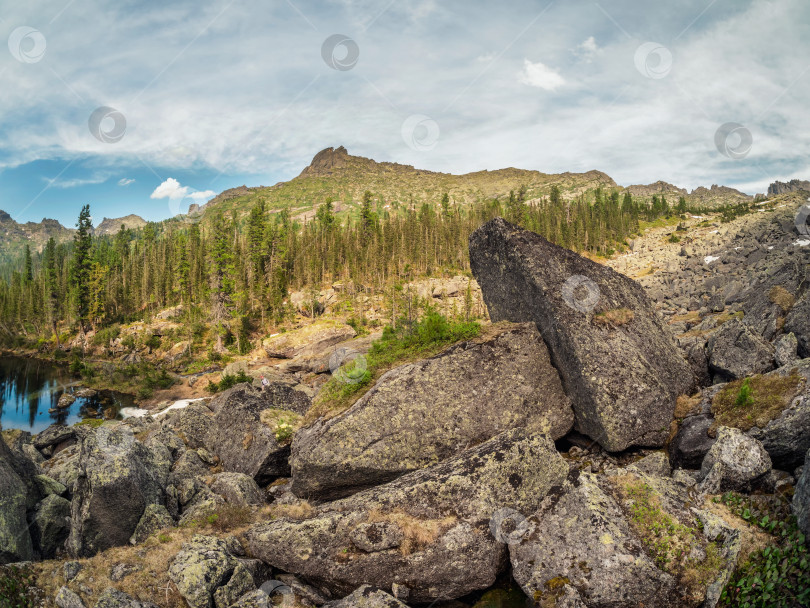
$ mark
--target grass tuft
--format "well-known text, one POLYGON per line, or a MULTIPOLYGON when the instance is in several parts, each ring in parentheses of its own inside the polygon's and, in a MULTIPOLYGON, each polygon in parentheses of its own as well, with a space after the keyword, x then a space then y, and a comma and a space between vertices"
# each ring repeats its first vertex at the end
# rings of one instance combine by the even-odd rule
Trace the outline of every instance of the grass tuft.
POLYGON ((734 427, 746 431, 754 427, 764 428, 770 421, 778 417, 798 393, 803 385, 804 379, 794 369, 789 376, 782 376, 778 374, 758 375, 728 383, 724 388, 715 395, 712 402, 712 412, 715 418, 713 429, 722 426, 734 427))

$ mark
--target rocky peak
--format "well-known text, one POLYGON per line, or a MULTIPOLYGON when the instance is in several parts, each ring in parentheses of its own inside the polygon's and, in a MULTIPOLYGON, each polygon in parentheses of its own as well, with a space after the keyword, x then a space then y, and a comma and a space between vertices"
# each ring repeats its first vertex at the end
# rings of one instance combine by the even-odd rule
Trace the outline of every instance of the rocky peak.
POLYGON ((345 147, 341 146, 337 148, 329 147, 316 154, 309 166, 302 171, 301 175, 328 175, 332 173, 334 169, 344 166, 349 155, 345 147))
POLYGON ((810 180, 805 180, 793 179, 786 183, 778 181, 773 182, 768 189, 768 196, 774 196, 785 193, 800 190, 810 191, 810 180))

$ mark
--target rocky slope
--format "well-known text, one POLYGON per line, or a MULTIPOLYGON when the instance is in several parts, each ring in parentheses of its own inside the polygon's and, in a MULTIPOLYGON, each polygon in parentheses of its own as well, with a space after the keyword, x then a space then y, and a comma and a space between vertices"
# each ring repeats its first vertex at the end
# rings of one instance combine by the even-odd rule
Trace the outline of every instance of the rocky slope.
MULTIPOLYGON (((313 606, 490 606, 497 602, 548 607, 647 607, 741 605, 720 599, 724 588, 733 595, 760 550, 774 545, 785 551, 792 509, 802 530, 810 533, 810 334, 807 323, 810 239, 805 243, 799 197, 793 192, 725 225, 717 219, 693 218, 656 228, 633 244, 633 252, 602 266, 498 219, 483 226, 470 239, 471 264, 494 323, 475 339, 457 343, 431 358, 394 367, 349 408, 329 417, 312 416, 312 400, 331 371, 338 382, 352 382, 331 360, 347 351, 362 355, 370 342, 345 326, 323 322, 266 340, 263 367, 235 363, 255 379, 212 397, 120 422, 50 428, 36 436, 6 430, 0 444, 0 563, 21 562, 42 605, 76 608, 190 608, 266 607, 270 604, 313 606), (771 517, 787 522, 784 536, 770 525, 771 517)), ((810 572, 797 562, 776 592, 802 606, 810 572)), ((0 582, 20 574, 0 569, 0 582)))

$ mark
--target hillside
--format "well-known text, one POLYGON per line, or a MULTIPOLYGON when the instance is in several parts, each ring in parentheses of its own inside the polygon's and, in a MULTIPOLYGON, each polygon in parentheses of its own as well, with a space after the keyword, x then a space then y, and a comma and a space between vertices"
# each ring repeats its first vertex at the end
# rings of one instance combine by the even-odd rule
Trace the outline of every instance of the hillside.
POLYGON ((23 252, 26 243, 30 245, 32 251, 41 251, 49 238, 53 237, 58 242, 62 242, 71 238, 73 231, 61 225, 58 221, 44 218, 40 223, 30 222, 22 224, 18 223, 5 211, 0 210, 0 254, 3 258, 8 259, 18 256, 23 252))
POLYGON ((107 235, 113 235, 119 232, 122 225, 129 229, 139 229, 144 227, 147 223, 142 217, 131 214, 124 217, 111 219, 105 217, 99 225, 94 229, 94 234, 98 236, 107 235))

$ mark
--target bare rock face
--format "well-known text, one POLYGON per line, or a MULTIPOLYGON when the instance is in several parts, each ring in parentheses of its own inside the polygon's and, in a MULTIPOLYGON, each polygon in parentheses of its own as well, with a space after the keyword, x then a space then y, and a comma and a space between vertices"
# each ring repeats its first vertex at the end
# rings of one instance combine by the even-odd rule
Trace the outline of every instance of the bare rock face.
POLYGON ((267 338, 263 341, 263 347, 269 358, 290 359, 318 354, 332 346, 356 336, 356 332, 351 326, 329 321, 317 321, 304 327, 267 338))
POLYGON ((755 373, 763 373, 774 368, 774 351, 772 346, 757 335, 745 324, 737 318, 724 324, 722 328, 711 342, 711 354, 709 360, 709 366, 712 372, 726 380, 733 380, 755 373))
POLYGON ((417 470, 386 484, 322 506, 302 521, 283 517, 251 528, 246 535, 250 553, 273 567, 296 575, 333 597, 343 597, 365 583, 400 597, 407 597, 409 603, 428 603, 441 598, 459 598, 473 591, 490 587, 506 565, 506 544, 492 532, 492 523, 505 508, 531 514, 550 490, 563 484, 569 469, 549 438, 541 434, 529 435, 516 428, 433 467, 417 470))
POLYGON ((792 505, 793 510, 797 518, 797 524, 806 536, 810 536, 810 450, 808 450, 802 471, 796 485, 792 505))
POLYGON ((33 546, 26 519, 27 491, 26 486, 14 469, 12 463, 13 455, 0 435, 0 564, 30 560, 33 556, 33 546))
POLYGON ((306 412, 311 402, 306 394, 285 384, 273 383, 265 390, 257 389, 245 382, 236 386, 216 398, 211 404, 216 413, 212 420, 205 446, 219 456, 225 471, 241 473, 251 476, 260 484, 268 482, 279 476, 289 476, 289 462, 290 446, 278 442, 273 429, 261 422, 261 413, 268 409, 280 409, 302 414, 306 412))
POLYGON ((717 438, 701 464, 701 488, 708 493, 717 493, 724 491, 752 492, 772 469, 771 459, 760 442, 742 433, 738 428, 718 427, 717 438))
POLYGON ((363 585, 350 595, 341 600, 326 604, 326 608, 407 608, 406 604, 401 602, 389 594, 368 585, 363 585))
POLYGON ((433 358, 402 366, 385 374, 370 391, 346 412, 327 421, 321 420, 296 434, 292 448, 291 464, 294 494, 304 498, 334 499, 386 482, 411 471, 436 464, 509 429, 519 427, 531 432, 545 432, 555 441, 571 430, 574 416, 556 370, 551 365, 546 347, 533 323, 497 326, 481 339, 459 344, 433 358))
POLYGON ((620 451, 632 446, 661 447, 666 439, 677 395, 691 393, 696 381, 689 364, 676 348, 669 330, 658 317, 642 286, 610 269, 550 243, 537 234, 523 230, 497 217, 471 234, 469 247, 472 270, 480 286, 493 321, 536 322, 550 351, 552 362, 559 371, 576 416, 576 428, 596 440, 609 451, 620 451))

